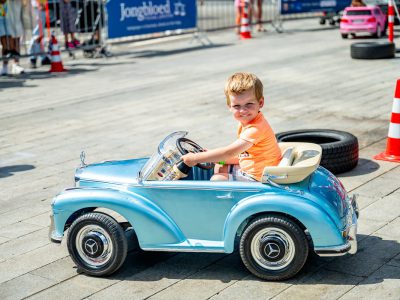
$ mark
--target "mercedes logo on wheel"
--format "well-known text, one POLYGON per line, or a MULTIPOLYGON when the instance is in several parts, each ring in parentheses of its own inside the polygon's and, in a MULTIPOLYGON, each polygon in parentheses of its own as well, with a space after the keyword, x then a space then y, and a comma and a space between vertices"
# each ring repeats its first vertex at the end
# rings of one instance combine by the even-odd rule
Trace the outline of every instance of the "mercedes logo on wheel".
POLYGON ((95 240, 92 239, 88 239, 85 243, 84 245, 86 252, 92 255, 96 253, 98 250, 98 246, 95 240))
POLYGON ((278 245, 275 243, 268 243, 265 248, 267 256, 270 258, 275 258, 280 254, 280 250, 278 245))

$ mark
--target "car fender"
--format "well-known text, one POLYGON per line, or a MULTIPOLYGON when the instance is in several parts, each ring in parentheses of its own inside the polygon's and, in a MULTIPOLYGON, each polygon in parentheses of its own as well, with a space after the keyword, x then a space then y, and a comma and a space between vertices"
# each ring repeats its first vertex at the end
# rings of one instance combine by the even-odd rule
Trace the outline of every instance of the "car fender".
POLYGON ((161 244, 178 243, 185 240, 183 233, 174 222, 161 208, 145 198, 132 192, 103 188, 75 188, 66 190, 55 197, 52 204, 54 217, 55 227, 57 235, 62 236, 66 222, 73 213, 82 209, 93 207, 94 208, 106 208, 115 211, 125 218, 133 227, 138 238, 140 246, 146 247, 146 245, 161 244))
POLYGON ((239 228, 244 221, 252 216, 262 213, 278 213, 288 215, 295 218, 307 228, 312 238, 315 247, 334 246, 343 244, 343 238, 340 231, 331 217, 318 204, 303 197, 286 194, 284 195, 259 195, 241 200, 232 209, 227 217, 224 227, 224 239, 225 251, 229 253, 234 250, 234 243, 235 237, 239 228))

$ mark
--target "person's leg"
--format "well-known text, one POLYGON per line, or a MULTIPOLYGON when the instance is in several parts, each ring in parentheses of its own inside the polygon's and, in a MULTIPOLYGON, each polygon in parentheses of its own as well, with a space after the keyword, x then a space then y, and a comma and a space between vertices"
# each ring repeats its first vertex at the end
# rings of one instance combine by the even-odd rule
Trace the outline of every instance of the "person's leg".
POLYGON ((262 20, 262 8, 263 0, 256 0, 257 2, 257 30, 260 31, 265 31, 265 28, 263 27, 262 20))
POLYGON ((14 51, 14 58, 15 62, 19 62, 20 52, 20 37, 13 37, 12 39, 12 43, 11 43, 13 51, 14 51))
POLYGON ((14 63, 12 66, 12 74, 14 75, 18 75, 25 72, 24 68, 19 65, 20 57, 20 37, 12 37, 11 39, 12 41, 11 46, 12 44, 12 49, 14 56, 13 55, 14 63))
POLYGON ((9 36, 1 36, 0 39, 2 48, 2 52, 3 64, 1 71, 1 75, 7 75, 8 73, 8 61, 7 56, 9 52, 10 41, 9 41, 11 37, 9 36))
POLYGON ((66 48, 68 48, 69 41, 68 34, 69 33, 64 33, 64 37, 65 43, 66 48))
POLYGON ((225 181, 229 180, 229 173, 230 165, 222 165, 216 164, 214 168, 214 174, 211 178, 210 180, 213 181, 225 181))
POLYGON ((239 34, 240 34, 241 20, 241 16, 242 10, 241 6, 237 6, 235 7, 236 13, 236 21, 235 19, 237 27, 236 28, 236 33, 239 34))
POLYGON ((248 3, 249 7, 248 5, 248 11, 249 25, 251 29, 252 27, 252 23, 254 12, 254 0, 250 0, 248 3))

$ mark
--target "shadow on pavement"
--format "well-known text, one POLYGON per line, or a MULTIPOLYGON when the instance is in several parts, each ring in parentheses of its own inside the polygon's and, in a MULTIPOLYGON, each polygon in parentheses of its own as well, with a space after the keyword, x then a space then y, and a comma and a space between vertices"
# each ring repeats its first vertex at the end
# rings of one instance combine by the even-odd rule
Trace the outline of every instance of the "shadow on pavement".
MULTIPOLYGON (((25 73, 21 74, 17 77, 7 76, 9 77, 0 78, 0 90, 7 88, 29 87, 29 88, 37 86, 35 85, 28 85, 30 86, 25 85, 26 80, 38 80, 51 78, 64 77, 71 75, 81 74, 85 73, 99 70, 99 68, 83 69, 85 68, 69 68, 69 66, 65 66, 68 72, 52 73, 48 71, 28 71, 25 73)), ((91 63, 87 66, 92 65, 91 63)))
POLYGON ((7 177, 12 176, 17 172, 22 172, 34 169, 35 167, 32 165, 12 165, 14 166, 10 166, 0 167, 0 178, 4 178, 7 177))
MULTIPOLYGON (((397 241, 375 236, 357 235, 360 241, 358 253, 354 255, 348 255, 337 257, 320 257, 312 252, 302 270, 293 278, 284 282, 293 285, 347 285, 367 285, 382 282, 388 279, 400 279, 400 257, 395 258, 400 252, 400 245, 397 241)), ((244 266, 237 251, 231 254, 188 253, 148 252, 140 251, 130 252, 122 268, 109 278, 113 279, 137 281, 152 281, 156 282, 164 278, 181 280, 185 279, 196 280, 218 280, 222 282, 228 282, 246 279, 246 281, 262 281, 249 273, 244 266)))
POLYGON ((375 172, 377 170, 380 168, 379 164, 372 160, 361 158, 360 158, 358 162, 358 165, 352 170, 351 171, 339 174, 340 177, 350 177, 359 176, 375 172))
MULTIPOLYGON (((95 62, 91 63, 69 63, 66 67, 86 66, 93 67, 102 67, 113 66, 124 65, 128 64, 127 62, 122 62, 108 63, 95 62)), ((132 62, 128 62, 130 63, 129 64, 132 64, 132 62)))
POLYGON ((10 88, 27 87, 31 88, 32 87, 36 87, 36 85, 31 85, 27 86, 25 85, 26 81, 25 79, 16 78, 12 77, 5 77, 0 79, 0 91, 3 89, 10 88))
POLYGON ((211 49, 215 48, 231 46, 233 44, 214 44, 212 45, 202 45, 191 47, 177 49, 169 50, 146 50, 137 52, 136 51, 132 57, 133 58, 143 58, 160 57, 190 52, 194 51, 211 49))

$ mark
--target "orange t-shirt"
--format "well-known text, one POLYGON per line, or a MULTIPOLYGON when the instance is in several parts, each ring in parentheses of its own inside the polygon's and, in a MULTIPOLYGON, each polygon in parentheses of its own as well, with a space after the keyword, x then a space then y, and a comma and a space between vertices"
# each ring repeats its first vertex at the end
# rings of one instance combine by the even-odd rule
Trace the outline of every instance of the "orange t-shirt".
POLYGON ((247 150, 239 155, 239 164, 242 171, 260 181, 261 181, 262 173, 265 166, 277 166, 281 158, 281 152, 274 133, 269 124, 260 111, 255 119, 245 126, 243 127, 239 122, 238 132, 237 137, 253 144, 254 145, 247 150))

